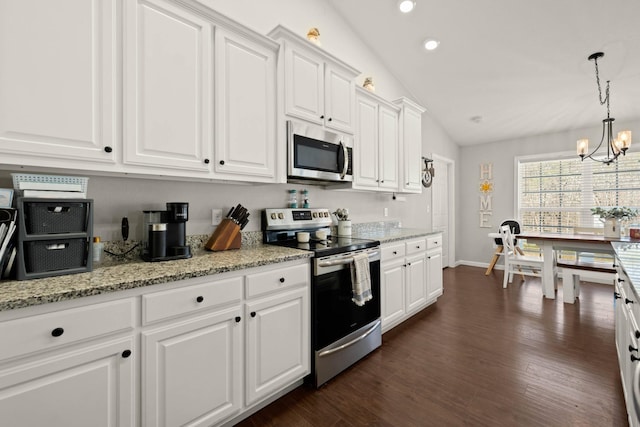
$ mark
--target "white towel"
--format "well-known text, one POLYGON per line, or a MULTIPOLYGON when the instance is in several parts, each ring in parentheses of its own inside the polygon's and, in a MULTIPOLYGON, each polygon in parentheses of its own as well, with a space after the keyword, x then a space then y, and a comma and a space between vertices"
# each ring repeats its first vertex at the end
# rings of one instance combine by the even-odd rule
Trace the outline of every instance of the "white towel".
POLYGON ((372 300, 370 271, 368 254, 364 253, 353 255, 353 262, 351 266, 352 290, 353 294, 352 301, 359 306, 363 306, 367 301, 372 300))

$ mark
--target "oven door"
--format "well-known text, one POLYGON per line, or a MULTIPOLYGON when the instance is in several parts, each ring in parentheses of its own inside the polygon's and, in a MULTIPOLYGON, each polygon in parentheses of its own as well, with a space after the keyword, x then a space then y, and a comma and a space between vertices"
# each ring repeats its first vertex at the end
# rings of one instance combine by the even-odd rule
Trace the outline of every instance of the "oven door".
POLYGON ((350 137, 327 131, 317 126, 288 121, 287 125, 288 143, 288 177, 293 178, 303 178, 327 181, 348 182, 353 181, 352 170, 352 141, 350 137))
POLYGON ((370 261, 370 268, 372 299, 362 306, 357 306, 352 300, 352 291, 350 263, 345 263, 331 268, 332 271, 315 276, 313 281, 312 300, 312 339, 315 351, 320 350, 359 329, 379 319, 381 310, 380 291, 380 271, 379 250, 376 248, 377 259, 370 261))

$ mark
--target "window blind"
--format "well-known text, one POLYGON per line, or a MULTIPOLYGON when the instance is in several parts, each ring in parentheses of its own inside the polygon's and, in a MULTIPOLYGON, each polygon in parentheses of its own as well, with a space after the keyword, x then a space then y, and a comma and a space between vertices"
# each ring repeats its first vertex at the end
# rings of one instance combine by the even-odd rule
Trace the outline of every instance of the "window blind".
MULTIPOLYGON (((524 230, 531 231, 565 233, 573 233, 575 227, 602 227, 602 222, 591 214, 591 208, 598 206, 604 207, 623 206, 640 209, 640 152, 631 152, 624 156, 620 156, 616 162, 607 165, 589 160, 581 161, 579 157, 561 158, 551 155, 549 159, 523 160, 518 161, 518 188, 517 211, 524 230)), ((640 222, 640 217, 634 220, 640 222)))

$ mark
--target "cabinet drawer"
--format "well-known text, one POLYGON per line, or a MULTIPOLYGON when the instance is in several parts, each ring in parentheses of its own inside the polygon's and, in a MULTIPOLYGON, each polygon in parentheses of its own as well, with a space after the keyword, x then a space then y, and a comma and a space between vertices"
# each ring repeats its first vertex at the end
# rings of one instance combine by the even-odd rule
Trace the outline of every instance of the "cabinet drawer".
POLYGON ((411 240, 406 242, 406 254, 408 255, 426 250, 426 238, 419 238, 421 239, 417 239, 411 240))
POLYGON ((98 304, 14 320, 0 323, 0 336, 2 340, 0 347, 0 360, 44 350, 50 349, 63 345, 98 337, 105 334, 132 329, 134 325, 134 304, 136 300, 132 298, 113 302, 98 304))
POLYGON ((387 245, 383 246, 381 250, 381 261, 385 262, 403 258, 405 254, 405 243, 398 243, 400 244, 395 244, 387 245))
POLYGON ((190 286, 144 295, 142 299, 143 324, 147 324, 164 319, 195 312, 203 309, 241 301, 243 277, 235 277, 230 279, 190 286))
POLYGON ((279 268, 246 276, 246 288, 247 298, 249 298, 266 293, 307 283, 310 281, 310 269, 309 264, 305 264, 284 268, 279 268))
POLYGON ((436 236, 428 237, 427 240, 427 249, 432 249, 437 248, 442 246, 442 238, 441 234, 436 236))

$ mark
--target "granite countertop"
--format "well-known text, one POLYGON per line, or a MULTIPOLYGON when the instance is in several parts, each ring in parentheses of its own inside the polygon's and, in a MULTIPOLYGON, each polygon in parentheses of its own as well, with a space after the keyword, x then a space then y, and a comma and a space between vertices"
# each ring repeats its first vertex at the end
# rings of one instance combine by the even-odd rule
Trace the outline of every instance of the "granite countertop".
MULTIPOLYGON (((246 242, 243 234, 243 243, 241 249, 216 252, 210 252, 203 249, 195 249, 193 258, 160 262, 144 262, 134 253, 132 258, 115 263, 106 262, 91 272, 20 281, 0 281, 0 311, 15 309, 136 288, 152 285, 217 274, 312 257, 312 252, 259 243, 262 234, 258 232, 252 237, 248 232, 246 242)), ((353 237, 376 240, 385 243, 437 234, 423 229, 402 228, 395 223, 354 224, 353 237)), ((193 236, 193 240, 189 242, 192 247, 203 248, 202 239, 207 236, 193 236)))
POLYGON ((243 247, 239 249, 217 252, 198 250, 191 259, 157 262, 145 262, 141 260, 96 268, 91 272, 20 281, 0 281, 0 311, 14 309, 118 291, 238 270, 311 257, 311 252, 270 245, 257 244, 243 247))
POLYGON ((390 228, 378 227, 376 228, 366 228, 354 230, 352 237, 359 238, 377 240, 382 244, 408 239, 422 237, 437 234, 440 232, 430 232, 424 229, 406 228, 390 228))
POLYGON ((613 248, 624 272, 625 272, 631 281, 630 286, 636 293, 636 299, 640 299, 640 243, 632 243, 612 242, 613 248))

